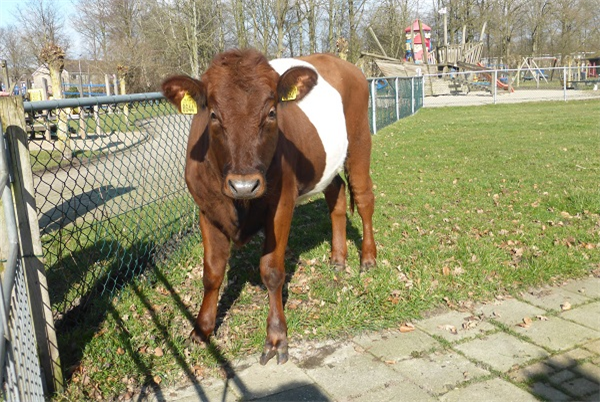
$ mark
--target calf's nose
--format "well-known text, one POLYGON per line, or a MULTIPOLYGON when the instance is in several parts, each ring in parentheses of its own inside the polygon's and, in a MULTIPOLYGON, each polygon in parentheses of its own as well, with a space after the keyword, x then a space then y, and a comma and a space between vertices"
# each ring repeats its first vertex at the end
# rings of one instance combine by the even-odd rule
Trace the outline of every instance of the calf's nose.
POLYGON ((235 199, 250 199, 260 197, 264 192, 264 181, 261 175, 257 174, 250 175, 229 175, 226 177, 224 189, 226 195, 235 199))

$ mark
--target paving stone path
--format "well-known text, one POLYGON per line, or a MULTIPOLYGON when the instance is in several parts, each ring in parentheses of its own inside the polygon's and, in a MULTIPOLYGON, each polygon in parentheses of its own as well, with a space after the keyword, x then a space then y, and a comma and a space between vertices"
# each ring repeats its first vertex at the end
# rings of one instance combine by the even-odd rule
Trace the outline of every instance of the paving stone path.
POLYGON ((165 390, 139 399, 147 401, 174 401, 178 402, 255 400, 262 401, 486 401, 600 401, 600 278, 590 277, 582 280, 572 281, 560 287, 549 287, 532 290, 514 298, 499 299, 492 303, 473 305, 463 311, 447 311, 413 323, 415 329, 409 332, 387 331, 361 335, 350 340, 290 345, 290 362, 281 367, 272 362, 265 367, 258 365, 258 356, 252 356, 232 365, 235 376, 227 380, 208 380, 185 388, 165 390))

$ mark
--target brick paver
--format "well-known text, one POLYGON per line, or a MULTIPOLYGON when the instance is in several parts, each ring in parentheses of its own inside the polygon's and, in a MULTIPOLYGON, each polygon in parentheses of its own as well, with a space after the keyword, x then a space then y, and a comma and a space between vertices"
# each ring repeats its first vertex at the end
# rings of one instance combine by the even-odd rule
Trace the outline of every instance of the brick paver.
POLYGON ((471 312, 448 311, 416 322, 414 331, 403 333, 391 330, 361 335, 349 340, 290 345, 291 357, 286 365, 278 366, 272 361, 265 367, 258 365, 257 355, 233 365, 237 376, 226 380, 214 380, 210 383, 169 390, 150 396, 141 396, 135 400, 189 402, 198 400, 215 401, 253 400, 262 401, 462 401, 535 401, 539 398, 554 401, 600 401, 600 278, 587 278, 567 283, 561 287, 534 289, 519 297, 475 306, 471 312), (561 312, 560 303, 570 302, 570 309, 561 312))

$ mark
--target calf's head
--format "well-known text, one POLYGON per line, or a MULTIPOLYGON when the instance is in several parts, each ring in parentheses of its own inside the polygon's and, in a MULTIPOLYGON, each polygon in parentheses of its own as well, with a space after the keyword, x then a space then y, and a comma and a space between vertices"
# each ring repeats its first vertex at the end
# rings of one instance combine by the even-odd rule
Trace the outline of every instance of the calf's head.
POLYGON ((267 191, 266 174, 276 151, 279 138, 278 114, 284 113, 286 108, 292 103, 300 101, 317 83, 318 75, 313 69, 306 67, 293 67, 280 76, 269 64, 265 57, 255 50, 232 50, 216 56, 208 69, 199 80, 186 76, 175 76, 163 81, 162 92, 168 100, 177 106, 181 112, 195 114, 195 119, 200 119, 205 132, 208 131, 210 153, 222 176, 222 192, 227 196, 234 199, 250 199, 260 197, 267 191))

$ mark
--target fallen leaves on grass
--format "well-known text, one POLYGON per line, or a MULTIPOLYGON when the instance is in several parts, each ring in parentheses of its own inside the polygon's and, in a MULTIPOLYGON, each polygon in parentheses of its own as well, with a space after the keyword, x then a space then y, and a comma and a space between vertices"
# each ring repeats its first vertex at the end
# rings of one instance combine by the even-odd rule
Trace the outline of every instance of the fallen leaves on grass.
POLYGON ((389 297, 388 296, 388 301, 390 301, 393 305, 397 305, 400 302, 401 298, 401 293, 403 293, 399 290, 392 290, 389 297))

